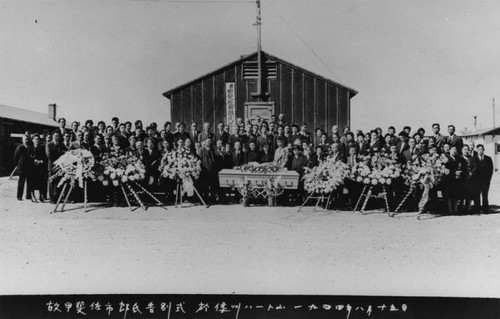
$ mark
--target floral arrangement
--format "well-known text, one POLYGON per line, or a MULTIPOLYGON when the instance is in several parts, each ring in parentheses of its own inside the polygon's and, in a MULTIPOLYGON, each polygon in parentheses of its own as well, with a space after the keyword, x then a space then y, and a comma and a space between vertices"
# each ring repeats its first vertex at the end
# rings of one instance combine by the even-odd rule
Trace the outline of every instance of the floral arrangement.
POLYGON ((185 150, 173 150, 166 153, 163 158, 159 169, 161 172, 161 177, 168 178, 175 180, 181 180, 183 184, 183 191, 188 193, 188 196, 194 196, 194 188, 193 179, 198 179, 201 172, 201 161, 193 155, 185 150))
POLYGON ((404 175, 405 183, 409 186, 421 185, 420 186, 428 185, 432 188, 440 182, 444 176, 449 174, 449 170, 445 166, 448 160, 445 156, 440 156, 437 154, 424 154, 408 165, 404 175))
POLYGON ((284 168, 277 164, 273 162, 262 163, 260 164, 257 162, 250 162, 246 164, 241 166, 238 166, 234 168, 243 172, 258 173, 273 173, 278 172, 284 170, 284 168))
POLYGON ((133 181, 139 181, 144 179, 146 171, 144 165, 139 158, 129 154, 105 153, 101 160, 97 180, 102 183, 103 186, 107 186, 110 184, 114 186, 118 186, 133 181))
POLYGON ((400 164, 398 164, 396 160, 386 155, 379 155, 360 157, 360 160, 351 170, 349 178, 354 181, 362 183, 366 185, 390 185, 394 180, 402 175, 402 169, 400 164))
POLYGON ((342 162, 327 158, 326 160, 320 162, 318 166, 311 168, 305 168, 305 174, 302 179, 304 180, 304 189, 311 193, 318 193, 329 194, 335 190, 344 183, 345 178, 349 177, 349 166, 342 162))
POLYGON ((253 191, 253 187, 251 182, 248 178, 244 177, 242 177, 235 183, 235 187, 242 196, 245 197, 249 196, 252 192, 253 191))
POLYGON ((283 188, 281 182, 280 184, 281 178, 282 177, 278 177, 276 178, 272 177, 265 180, 265 189, 268 195, 273 196, 280 194, 283 188))
POLYGON ((90 151, 82 149, 77 149, 75 150, 70 150, 57 159, 54 163, 54 173, 51 177, 51 181, 59 177, 62 177, 56 187, 59 187, 66 182, 70 182, 70 186, 74 187, 78 181, 78 187, 83 188, 85 178, 95 180, 96 177, 94 169, 95 162, 93 154, 90 151))

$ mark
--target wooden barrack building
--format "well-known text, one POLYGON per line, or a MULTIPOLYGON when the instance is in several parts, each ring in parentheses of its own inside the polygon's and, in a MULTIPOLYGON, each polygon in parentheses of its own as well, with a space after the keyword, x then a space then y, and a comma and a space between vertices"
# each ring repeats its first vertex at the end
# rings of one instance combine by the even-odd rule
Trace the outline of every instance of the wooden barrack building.
POLYGON ((359 92, 353 89, 302 68, 263 51, 259 62, 259 52, 255 52, 205 75, 163 93, 171 102, 171 122, 184 122, 188 125, 193 121, 199 124, 209 121, 214 128, 218 122, 222 121, 232 126, 236 118, 251 119, 258 115, 264 118, 269 118, 271 114, 285 114, 285 118, 288 123, 307 123, 309 129, 320 128, 328 130, 335 124, 342 126, 350 124, 351 108, 350 100, 359 92))

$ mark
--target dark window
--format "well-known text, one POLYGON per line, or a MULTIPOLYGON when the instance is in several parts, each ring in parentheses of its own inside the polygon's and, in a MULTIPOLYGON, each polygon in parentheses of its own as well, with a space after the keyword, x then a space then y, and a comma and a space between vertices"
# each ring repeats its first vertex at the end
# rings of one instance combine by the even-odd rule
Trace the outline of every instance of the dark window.
MULTIPOLYGON (((243 63, 243 79, 256 79, 258 76, 258 61, 248 61, 243 63)), ((272 79, 276 79, 277 75, 277 65, 275 61, 268 60, 262 63, 262 74, 263 78, 272 79)))

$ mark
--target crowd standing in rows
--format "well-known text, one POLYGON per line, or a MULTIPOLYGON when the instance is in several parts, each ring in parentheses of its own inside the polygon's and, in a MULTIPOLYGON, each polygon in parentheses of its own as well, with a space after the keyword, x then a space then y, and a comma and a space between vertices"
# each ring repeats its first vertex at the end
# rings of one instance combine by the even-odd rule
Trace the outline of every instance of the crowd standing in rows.
MULTIPOLYGON (((329 132, 317 128, 311 133, 305 122, 299 125, 286 123, 284 114, 266 121, 259 117, 245 122, 239 117, 236 122, 235 132, 231 132, 230 127, 221 121, 213 131, 210 123, 204 122, 200 130, 198 123, 176 123, 166 122, 161 129, 154 122, 144 128, 142 120, 121 122, 117 117, 112 118, 110 126, 100 120, 95 126, 93 120, 87 120, 82 127, 78 121, 71 122, 71 129, 67 129, 65 118, 59 119, 59 127, 51 134, 42 136, 28 132, 23 138, 23 144, 16 149, 15 156, 19 177, 17 199, 22 200, 25 182, 28 190, 25 198, 35 200, 34 191, 38 189, 40 202, 46 200, 47 186, 51 203, 56 200, 57 188, 55 182, 46 183, 50 178, 54 161, 68 150, 83 148, 91 151, 97 162, 103 153, 111 152, 133 154, 145 164, 147 175, 145 185, 154 191, 161 187, 158 168, 165 154, 173 150, 180 150, 199 158, 202 164, 202 174, 198 183, 204 196, 212 202, 222 199, 223 195, 219 188, 217 175, 220 170, 239 166, 249 162, 272 162, 303 175, 304 167, 313 167, 326 158, 342 161, 352 167, 360 156, 384 153, 392 157, 404 166, 426 153, 438 153, 447 158, 446 167, 451 171, 443 182, 441 188, 449 213, 455 213, 460 209, 464 211, 471 210, 471 201, 475 201, 473 211, 489 212, 488 193, 494 167, 491 158, 485 155, 483 145, 475 145, 471 142, 466 143, 456 134, 454 125, 448 125, 448 135, 442 135, 439 123, 432 124, 432 134, 427 135, 423 127, 412 133, 412 127, 406 126, 398 134, 394 126, 390 126, 385 133, 380 127, 366 132, 351 130, 348 125, 341 129, 335 124, 329 132)), ((167 193, 174 189, 167 187, 167 193)))

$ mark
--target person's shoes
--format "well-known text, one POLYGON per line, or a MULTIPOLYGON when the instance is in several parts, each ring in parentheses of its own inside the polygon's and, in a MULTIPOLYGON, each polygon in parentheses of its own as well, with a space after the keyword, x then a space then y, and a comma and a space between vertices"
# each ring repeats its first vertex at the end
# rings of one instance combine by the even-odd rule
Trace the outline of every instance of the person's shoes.
POLYGON ((45 201, 43 197, 40 197, 39 200, 39 202, 44 203, 45 203, 45 201))
POLYGON ((17 198, 18 201, 22 201, 24 199, 20 198, 17 198))

